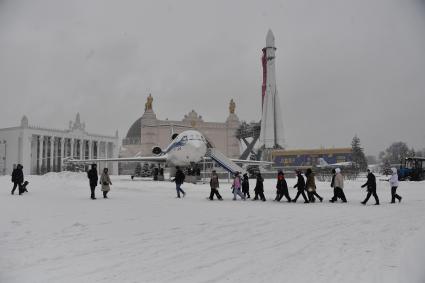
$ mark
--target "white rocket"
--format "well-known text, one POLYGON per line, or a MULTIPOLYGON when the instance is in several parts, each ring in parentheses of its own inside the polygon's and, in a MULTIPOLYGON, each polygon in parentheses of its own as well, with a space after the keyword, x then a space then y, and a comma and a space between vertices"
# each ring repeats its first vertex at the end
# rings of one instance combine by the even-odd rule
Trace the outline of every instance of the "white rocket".
POLYGON ((262 61, 263 69, 262 101, 262 110, 261 129, 259 142, 261 146, 267 149, 274 148, 284 148, 283 124, 282 113, 281 114, 280 102, 276 86, 275 57, 275 39, 271 30, 269 30, 266 37, 266 47, 262 49, 263 53, 262 61))

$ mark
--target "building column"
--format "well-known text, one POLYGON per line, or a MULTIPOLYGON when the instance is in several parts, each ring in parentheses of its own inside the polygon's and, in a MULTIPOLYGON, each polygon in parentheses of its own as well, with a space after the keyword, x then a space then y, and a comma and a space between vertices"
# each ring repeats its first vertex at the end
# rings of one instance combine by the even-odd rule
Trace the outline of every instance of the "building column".
POLYGON ((76 139, 72 138, 70 140, 70 157, 73 158, 74 158, 74 144, 75 140, 76 139))
MULTIPOLYGON (((117 158, 118 156, 118 147, 116 143, 112 143, 112 154, 111 158, 117 158)), ((117 175, 119 174, 119 162, 113 162, 112 165, 112 174, 117 175)))
POLYGON ((55 143, 54 140, 54 136, 51 136, 50 139, 50 172, 54 172, 54 166, 53 168, 54 158, 54 147, 55 143))
POLYGON ((91 140, 88 141, 89 151, 89 159, 93 159, 92 153, 93 141, 91 140))
MULTIPOLYGON (((106 157, 105 154, 106 150, 105 149, 105 143, 103 141, 99 141, 99 152, 100 156, 98 157, 102 158, 105 158, 106 157)), ((104 162, 102 162, 97 166, 106 167, 106 163, 104 162)))
POLYGON ((38 141, 39 148, 38 157, 38 174, 40 174, 41 176, 42 171, 42 167, 43 161, 42 163, 43 157, 43 144, 44 136, 41 136, 40 134, 38 141))
POLYGON ((84 159, 83 145, 84 141, 83 139, 80 139, 79 148, 80 148, 80 152, 79 159, 84 159))
POLYGON ((100 157, 100 141, 96 141, 96 158, 99 159, 100 157))
POLYGON ((57 137, 55 139, 55 152, 54 156, 55 168, 55 172, 59 172, 60 168, 59 162, 60 148, 60 139, 61 138, 57 137))
POLYGON ((62 171, 63 164, 63 160, 65 152, 65 138, 63 137, 61 137, 60 142, 61 147, 60 148, 60 155, 58 159, 59 163, 58 165, 59 171, 62 171))
POLYGON ((22 129, 22 139, 21 158, 20 162, 23 166, 24 168, 23 170, 24 174, 30 174, 31 172, 31 158, 32 135, 30 135, 26 129, 22 129))

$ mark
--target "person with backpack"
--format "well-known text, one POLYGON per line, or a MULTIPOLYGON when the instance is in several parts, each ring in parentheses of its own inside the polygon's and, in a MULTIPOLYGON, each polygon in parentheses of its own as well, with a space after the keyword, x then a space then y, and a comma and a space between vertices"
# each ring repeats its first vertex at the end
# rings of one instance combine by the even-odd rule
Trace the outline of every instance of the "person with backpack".
POLYGON ((376 192, 377 187, 376 184, 376 178, 374 174, 369 170, 371 169, 367 169, 368 174, 367 177, 367 182, 363 185, 361 186, 362 188, 367 187, 367 192, 368 192, 365 200, 361 202, 365 206, 367 202, 371 196, 372 195, 374 196, 375 200, 375 205, 379 205, 379 200, 378 196, 376 192))
POLYGON ((232 186, 232 191, 234 196, 233 199, 234 201, 237 200, 237 196, 239 195, 242 200, 245 200, 245 197, 241 191, 241 180, 240 173, 237 171, 236 170, 232 186))
POLYGON ((219 179, 217 174, 215 170, 213 170, 212 173, 210 180, 210 186, 211 190, 210 194, 209 199, 212 200, 214 199, 214 195, 216 195, 219 200, 222 200, 221 194, 220 196, 218 189, 219 187, 219 179))
POLYGON ((242 192, 246 198, 247 196, 248 200, 250 198, 249 187, 249 179, 247 174, 246 173, 243 175, 242 188, 242 192))
POLYGON ((320 196, 316 191, 315 178, 311 168, 308 168, 306 171, 305 175, 307 178, 306 184, 306 188, 310 203, 311 202, 315 202, 315 195, 321 202, 323 201, 323 197, 320 196))
POLYGON ((177 198, 180 198, 180 191, 183 195, 184 198, 186 194, 184 191, 181 187, 181 186, 184 182, 185 178, 185 174, 183 172, 178 165, 177 167, 176 165, 176 171, 174 180, 173 180, 176 184, 177 198))
POLYGON ((293 187, 298 189, 298 191, 295 198, 291 201, 295 203, 301 194, 304 199, 304 203, 309 203, 309 201, 306 196, 304 190, 305 192, 305 182, 304 178, 301 173, 301 170, 296 170, 297 180, 297 182, 295 186, 293 187))
POLYGON ((284 195, 287 200, 287 202, 291 202, 292 201, 289 195, 287 183, 285 179, 283 171, 279 171, 277 177, 277 182, 276 187, 277 191, 276 192, 276 196, 275 201, 280 201, 284 195))
POLYGON ((253 201, 255 201, 259 199, 259 197, 262 201, 266 201, 266 199, 264 195, 264 186, 263 184, 264 180, 260 172, 258 172, 256 180, 256 185, 254 189, 255 195, 255 196, 253 199, 253 201))

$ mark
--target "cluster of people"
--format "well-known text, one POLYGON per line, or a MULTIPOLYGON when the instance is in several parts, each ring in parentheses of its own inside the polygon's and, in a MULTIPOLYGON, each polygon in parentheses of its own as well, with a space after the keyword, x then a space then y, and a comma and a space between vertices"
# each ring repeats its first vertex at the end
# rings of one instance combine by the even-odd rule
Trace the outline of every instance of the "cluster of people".
MULTIPOLYGON (((305 179, 301 170, 296 170, 297 181, 294 187, 298 190, 295 198, 291 199, 289 192, 287 183, 283 171, 279 171, 277 175, 276 194, 274 201, 281 201, 283 197, 289 202, 296 202, 301 195, 306 203, 314 203, 318 199, 321 203, 325 199, 317 193, 316 189, 315 176, 312 169, 308 168, 304 174, 305 179)), ((243 200, 250 199, 249 184, 249 179, 247 173, 241 177, 239 172, 236 171, 231 188, 233 195, 233 200, 237 200, 238 197, 243 200)), ((332 178, 330 186, 333 188, 333 195, 329 202, 334 203, 339 199, 344 203, 348 203, 344 191, 344 179, 340 169, 332 169, 332 178)), ((368 202, 369 198, 373 195, 375 199, 375 205, 379 205, 379 199, 376 190, 376 177, 368 168, 367 182, 360 187, 367 187, 367 195, 365 200, 361 202, 364 206, 368 202)), ((391 187, 391 203, 395 203, 396 198, 400 203, 402 198, 396 192, 399 184, 397 172, 396 168, 392 168, 392 175, 388 180, 391 187)), ((210 181, 210 186, 211 190, 209 200, 213 200, 215 195, 219 200, 223 200, 218 190, 219 186, 219 179, 215 170, 213 169, 210 181)), ((264 193, 264 180, 260 172, 256 177, 256 184, 254 190, 255 196, 252 200, 259 200, 266 201, 264 193)))
MULTIPOLYGON (((289 192, 287 183, 283 171, 279 171, 277 175, 276 194, 274 201, 281 201, 283 197, 289 202, 296 202, 301 195, 306 203, 311 203, 316 201, 316 197, 322 203, 323 197, 316 192, 315 176, 313 172, 310 168, 305 171, 304 177, 301 170, 296 170, 297 182, 294 186, 297 190, 295 198, 291 199, 289 192)), ((87 173, 91 192, 90 199, 96 199, 95 190, 99 183, 103 194, 103 198, 107 199, 112 183, 108 173, 108 168, 104 168, 99 180, 96 164, 92 164, 90 169, 87 173)), ((233 195, 233 200, 237 200, 238 197, 243 200, 250 199, 250 189, 249 178, 246 173, 241 177, 239 172, 236 172, 231 186, 233 195)), ((339 168, 332 169, 332 178, 330 186, 333 188, 333 196, 328 202, 334 203, 339 199, 344 203, 348 202, 344 193, 344 179, 339 168)), ((27 191, 28 180, 24 182, 23 166, 19 163, 12 173, 12 179, 13 187, 11 192, 12 196, 17 188, 20 195, 27 191)), ((376 191, 376 177, 368 168, 367 182, 360 187, 367 187, 367 195, 364 201, 360 202, 365 205, 372 195, 375 200, 375 205, 380 205, 379 198, 376 191)), ((396 193, 399 185, 398 177, 396 168, 391 168, 392 174, 390 178, 385 181, 389 181, 391 189, 391 203, 395 203, 396 198, 401 203, 402 197, 396 193)), ((210 180, 210 193, 209 200, 214 200, 214 195, 219 200, 224 200, 219 192, 219 178, 217 172, 213 169, 210 180)), ((185 197, 186 193, 181 187, 185 179, 185 173, 177 166, 174 181, 176 185, 177 198, 185 197)), ((266 201, 264 193, 264 179, 259 172, 256 177, 256 184, 254 190, 255 195, 253 201, 259 200, 266 201)))
POLYGON ((92 200, 96 199, 95 192, 95 190, 98 184, 98 181, 101 186, 101 190, 103 193, 103 198, 107 199, 108 197, 108 192, 110 191, 110 187, 112 184, 108 172, 108 168, 104 168, 100 178, 100 181, 98 177, 97 166, 96 164, 92 164, 90 169, 87 173, 87 177, 88 177, 91 191, 91 195, 90 197, 92 200))

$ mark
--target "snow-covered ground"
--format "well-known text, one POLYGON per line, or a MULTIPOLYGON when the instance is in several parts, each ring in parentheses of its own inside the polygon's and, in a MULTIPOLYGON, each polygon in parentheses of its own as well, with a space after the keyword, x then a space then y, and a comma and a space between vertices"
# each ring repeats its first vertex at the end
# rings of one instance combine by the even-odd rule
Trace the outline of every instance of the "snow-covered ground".
MULTIPOLYGON (((88 182, 84 174, 62 173, 42 176, 27 176, 30 183, 28 194, 10 196, 10 177, 0 177, 0 282, 224 282, 425 282, 425 183, 401 183, 399 192, 403 197, 401 204, 389 204, 390 196, 388 183, 379 182, 378 192, 382 205, 375 207, 373 197, 365 208, 360 204, 366 193, 360 188, 361 180, 346 182, 346 193, 349 204, 332 204, 327 202, 332 193, 328 183, 318 183, 318 193, 325 197, 326 202, 313 204, 274 202, 274 180, 265 181, 267 202, 232 201, 229 184, 222 182, 220 190, 225 199, 221 202, 205 200, 210 191, 208 185, 183 184, 187 194, 186 198, 175 199, 174 183, 132 180, 125 176, 113 176, 110 199, 104 199, 90 200, 88 182)), ((290 189, 291 196, 295 196, 295 189, 290 189)), ((288 184, 292 186, 295 180, 289 179, 288 184)))

